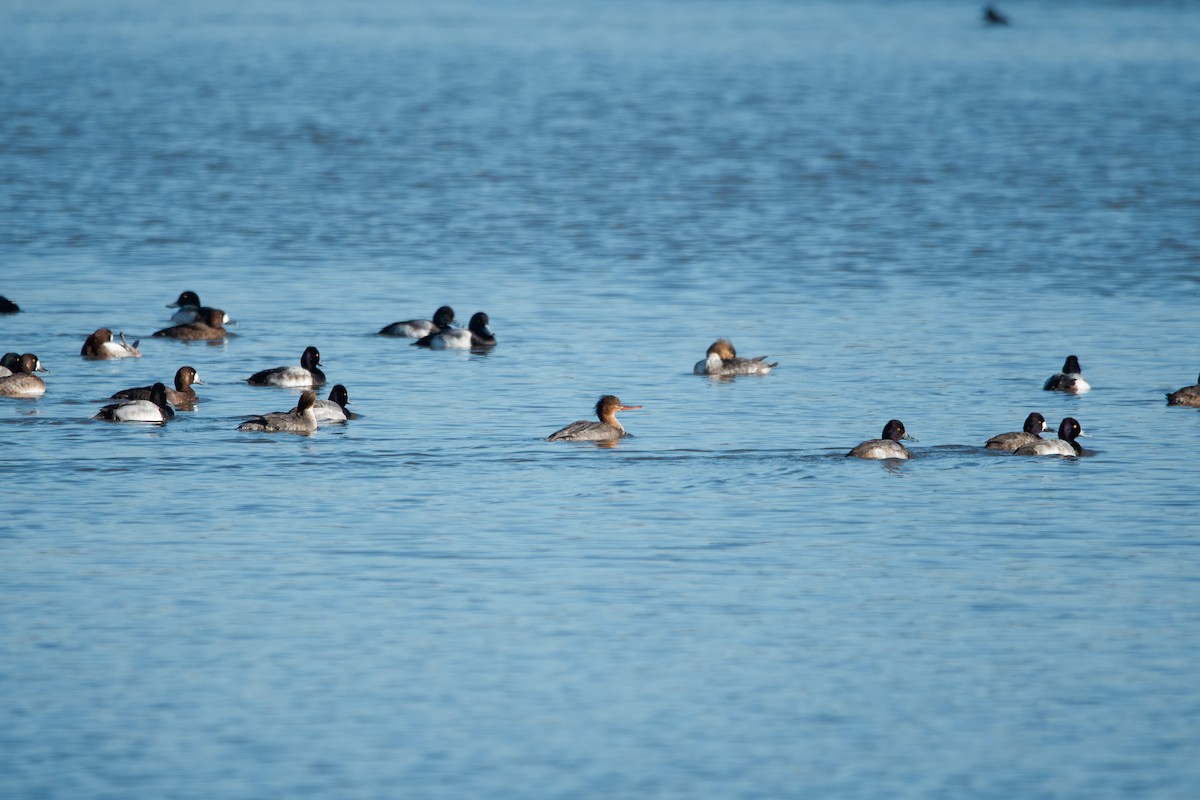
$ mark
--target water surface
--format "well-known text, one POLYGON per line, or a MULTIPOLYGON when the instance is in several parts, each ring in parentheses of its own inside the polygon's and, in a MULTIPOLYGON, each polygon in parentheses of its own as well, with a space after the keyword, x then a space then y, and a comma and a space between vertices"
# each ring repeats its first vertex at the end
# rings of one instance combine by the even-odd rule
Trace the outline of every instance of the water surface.
POLYGON ((0 11, 0 291, 25 309, 0 321, 0 351, 36 352, 52 371, 42 400, 0 400, 3 475, 0 795, 25 798, 224 797, 1191 797, 1200 778, 1196 497, 1200 415, 1162 400, 1200 371, 1194 321, 1200 264, 1198 15, 1193 4, 1026 3, 1008 8, 1014 26, 987 30, 972 3, 556 3, 208 3, 179 7, 123 0, 114 4, 8 3, 0 11), (245 376, 298 358, 313 343, 362 418, 306 437, 238 433, 244 416, 291 407, 297 392, 246 386, 245 376), (167 379, 185 362, 201 372, 200 403, 163 428, 91 421, 113 390, 167 379), (429 353, 373 332, 444 305, 488 312, 501 344, 486 353, 429 353), (1082 421, 1089 455, 1077 460, 1008 458, 980 448, 1033 411, 1082 421), (151 339, 184 288, 233 315, 236 335, 217 347, 151 339), (606 392, 646 409, 622 415, 633 436, 612 448, 543 442, 606 392), (718 335, 781 364, 771 376, 720 382, 690 374, 718 335), (919 440, 908 464, 852 462, 842 455, 897 416, 919 440), (142 340, 141 360, 83 362, 78 347, 100 325, 142 340), (1081 398, 1040 391, 1071 352, 1095 389, 1081 398))

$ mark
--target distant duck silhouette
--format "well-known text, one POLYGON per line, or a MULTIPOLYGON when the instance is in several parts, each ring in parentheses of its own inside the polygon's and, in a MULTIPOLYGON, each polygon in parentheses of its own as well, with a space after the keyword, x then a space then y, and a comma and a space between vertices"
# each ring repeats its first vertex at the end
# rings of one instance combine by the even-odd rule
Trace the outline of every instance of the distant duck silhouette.
POLYGON ((19 313, 20 309, 18 305, 0 294, 0 313, 19 313))
POLYGON ((985 7, 983 14, 983 19, 986 25, 1003 26, 1010 24, 1008 18, 995 8, 989 5, 985 7))

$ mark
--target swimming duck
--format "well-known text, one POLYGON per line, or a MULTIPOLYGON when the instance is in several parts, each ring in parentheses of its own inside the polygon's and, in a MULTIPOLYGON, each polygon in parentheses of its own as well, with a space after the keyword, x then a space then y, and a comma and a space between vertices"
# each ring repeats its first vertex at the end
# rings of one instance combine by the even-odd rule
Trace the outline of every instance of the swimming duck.
POLYGON ((1014 451, 1016 455, 1040 456, 1049 455, 1058 455, 1074 457, 1082 454, 1082 448, 1075 439, 1083 434, 1080 425, 1076 419, 1069 417, 1061 421, 1058 431, 1058 439, 1040 439, 1036 442, 1025 445, 1014 451))
POLYGON ((20 354, 15 352, 9 352, 0 357, 0 377, 12 375, 16 369, 20 361, 20 354))
POLYGON ((137 340, 130 346, 126 341, 124 333, 120 333, 120 342, 114 341, 111 330, 101 327, 88 337, 81 350, 81 356, 90 359, 114 359, 141 356, 137 340))
POLYGON ((1050 431, 1043 416, 1034 411, 1027 416, 1022 431, 1005 433, 994 436, 987 440, 985 447, 989 449, 1011 452, 1023 446, 1041 440, 1040 433, 1050 431))
POLYGON ((477 312, 471 317, 467 329, 446 328, 418 339, 413 345, 417 346, 428 347, 435 350, 484 348, 496 345, 496 338, 489 329, 489 319, 487 314, 483 312, 477 312))
POLYGON ((324 373, 319 369, 320 355, 316 347, 308 346, 300 358, 300 366, 285 366, 259 371, 246 380, 252 385, 266 385, 282 387, 294 387, 323 386, 326 381, 324 373))
POLYGON ((105 406, 95 415, 95 419, 119 422, 146 422, 161 423, 172 419, 175 414, 167 399, 167 389, 161 382, 152 385, 149 399, 135 399, 105 406))
POLYGON ((296 408, 286 412, 271 412, 248 420, 238 425, 238 430, 245 431, 276 432, 286 432, 306 434, 314 432, 317 427, 314 411, 316 396, 313 391, 309 390, 302 393, 296 408))
POLYGON ((846 456, 867 459, 910 459, 910 452, 900 443, 901 439, 917 441, 906 432, 903 422, 894 419, 887 422, 882 433, 882 438, 865 441, 855 447, 846 456))
POLYGON ((0 396, 9 397, 26 398, 39 397, 45 395, 45 382, 33 372, 50 373, 45 369, 36 355, 28 353, 19 357, 13 367, 13 371, 11 375, 0 377, 0 396))
POLYGON ((336 384, 332 388, 327 399, 318 399, 314 406, 314 417, 318 423, 327 422, 343 422, 355 416, 346 407, 349 401, 346 387, 341 384, 336 384))
POLYGON ((735 348, 729 340, 721 338, 708 347, 705 360, 697 362, 694 367, 694 374, 718 376, 753 375, 766 375, 779 363, 765 363, 766 356, 751 358, 743 358, 737 357, 735 348))
POLYGON ((984 7, 983 16, 984 23, 988 25, 1005 26, 1009 24, 1008 18, 998 10, 989 5, 984 7))
MULTIPOLYGON (((178 369, 174 378, 174 389, 166 388, 166 401, 173 406, 193 406, 197 399, 197 395, 191 385, 195 384, 204 385, 203 381, 199 379, 197 371, 192 366, 183 366, 178 369)), ((125 389, 112 394, 111 399, 138 400, 152 400, 153 386, 125 389)))
POLYGON ((0 313, 6 314, 19 313, 20 309, 16 303, 1 295, 0 296, 0 313))
POLYGON ((629 435, 616 417, 617 412, 640 409, 641 406, 624 406, 618 397, 611 395, 604 395, 596 402, 595 411, 599 421, 579 420, 550 435, 546 441, 606 441, 619 439, 629 435))
POLYGON ((392 323, 379 331, 379 335, 407 338, 421 338, 440 331, 450 328, 455 319, 454 310, 448 306, 442 306, 436 310, 431 320, 416 319, 392 323))
POLYGON ((1059 391, 1072 394, 1082 394, 1090 391, 1090 385, 1082 378, 1079 361, 1075 355, 1069 355, 1065 360, 1062 372, 1054 374, 1045 382, 1043 389, 1047 391, 1059 391))
POLYGON ((1168 405, 1174 405, 1200 407, 1200 379, 1199 377, 1197 385, 1186 386, 1172 393, 1166 395, 1168 405))
POLYGON ((208 341, 224 339, 228 334, 223 325, 226 316, 225 312, 219 309, 205 307, 197 310, 193 321, 166 328, 155 332, 152 336, 191 341, 208 341))
MULTIPOLYGON (((165 307, 180 309, 171 316, 171 321, 179 325, 187 324, 195 321, 201 316, 201 312, 208 310, 209 307, 202 306, 197 294, 190 291, 184 291, 179 296, 177 300, 165 307)), ((220 325, 229 324, 231 321, 227 313, 221 311, 220 325)))

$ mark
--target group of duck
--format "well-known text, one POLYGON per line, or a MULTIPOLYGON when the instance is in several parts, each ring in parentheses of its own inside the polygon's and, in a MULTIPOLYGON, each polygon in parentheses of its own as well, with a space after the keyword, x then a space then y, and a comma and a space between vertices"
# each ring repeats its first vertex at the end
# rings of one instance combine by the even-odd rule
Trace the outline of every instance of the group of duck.
MULTIPOLYGON (((1074 457, 1081 455, 1083 450, 1076 438, 1084 435, 1080 423, 1074 417, 1066 417, 1060 423, 1056 439, 1042 439, 1040 433, 1051 431, 1041 413, 1033 412, 1028 415, 1021 431, 999 434, 988 439, 984 446, 988 449, 1028 456, 1041 456, 1052 455, 1074 457)), ((900 420, 890 420, 884 427, 882 438, 864 442, 849 452, 848 456, 871 459, 910 458, 909 452, 901 443, 902 439, 911 439, 900 420)), ((1083 378, 1079 359, 1074 355, 1068 355, 1061 372, 1053 374, 1044 382, 1043 389, 1077 395, 1089 392, 1092 386, 1083 378)), ((1167 404, 1200 407, 1200 377, 1198 383, 1167 394, 1167 404)))
MULTIPOLYGON (((356 416, 347 410, 348 392, 343 384, 334 385, 327 399, 318 399, 315 390, 327 383, 316 346, 304 350, 299 365, 283 366, 257 372, 245 380, 251 385, 305 389, 292 410, 260 414, 241 423, 237 429, 246 431, 312 433, 322 423, 343 422, 356 416)), ((197 398, 193 385, 204 385, 193 366, 178 368, 172 389, 161 383, 117 391, 110 399, 120 401, 103 406, 94 418, 118 422, 164 422, 174 417, 175 408, 193 408, 197 398)), ((453 327, 457 319, 451 306, 442 306, 428 319, 398 321, 382 328, 378 335, 414 339, 413 345, 438 349, 488 349, 497 344, 485 312, 474 313, 466 329, 453 327)), ((1043 439, 1040 434, 1050 431, 1042 414, 1030 412, 1021 431, 1000 434, 987 440, 986 448, 1023 455, 1057 455, 1073 457, 1083 453, 1077 438, 1083 435, 1080 423, 1071 416, 1060 421, 1057 439, 1043 439)), ((224 310, 203 306, 195 292, 185 291, 167 307, 177 309, 170 320, 175 324, 152 335, 188 341, 213 341, 230 335, 224 326, 232 323, 224 310)), ((614 441, 628 435, 616 414, 642 407, 625 404, 615 395, 603 395, 595 405, 596 420, 579 420, 549 435, 548 441, 614 441)), ((695 374, 721 378, 768 374, 779 364, 767 362, 766 357, 740 358, 730 340, 718 338, 692 370, 695 374)), ((0 397, 39 397, 45 393, 45 382, 34 373, 48 373, 35 354, 6 353, 0 361, 0 397)), ((901 441, 913 440, 900 420, 887 421, 880 438, 862 442, 845 455, 865 459, 908 459, 911 454, 901 441)), ((80 355, 91 360, 140 357, 139 341, 129 343, 122 332, 115 339, 111 330, 102 327, 86 338, 80 355)), ((1083 377, 1077 356, 1068 356, 1061 371, 1048 378, 1043 389, 1082 395, 1092 388, 1083 377)), ((1167 395, 1167 404, 1200 407, 1200 377, 1197 383, 1167 395)), ((0 313, 18 313, 19 306, 0 296, 0 313)))
MULTIPOLYGON (((1074 457, 1083 453, 1076 439, 1083 434, 1079 421, 1070 417, 1063 419, 1058 430, 1058 439, 1042 439, 1040 434, 1049 430, 1041 413, 1029 414, 1021 431, 1000 434, 989 439, 985 446, 989 449, 1010 452, 1020 455, 1060 455, 1074 457)), ((550 435, 549 441, 601 441, 618 439, 628 434, 616 417, 617 412, 641 408, 623 404, 617 396, 605 395, 597 402, 595 409, 599 421, 578 421, 550 435)), ((704 359, 694 366, 693 373, 718 377, 768 374, 778 363, 766 363, 766 356, 751 358, 738 357, 732 343, 720 338, 710 346, 704 359)), ((902 444, 903 440, 914 440, 900 420, 892 419, 885 424, 881 438, 864 441, 847 453, 847 457, 877 460, 910 458, 910 451, 902 444)), ((1080 394, 1090 391, 1090 386, 1082 375, 1077 356, 1069 355, 1061 372, 1051 376, 1044 384, 1044 390, 1080 394)), ((1180 390, 1168 396, 1168 403, 1200 406, 1200 384, 1180 390)))
MULTIPOLYGON (((247 431, 311 433, 322 423, 347 421, 355 415, 346 408, 349 401, 347 388, 341 384, 334 385, 327 399, 317 399, 315 390, 326 383, 317 348, 309 346, 301 356, 299 365, 283 366, 258 372, 245 379, 251 385, 305 389, 294 409, 258 415, 241 423, 237 429, 247 431)), ((94 418, 107 421, 164 423, 174 417, 176 408, 193 408, 197 398, 193 385, 204 385, 195 368, 186 365, 177 369, 172 389, 161 383, 114 392, 110 399, 120 401, 103 406, 94 418)), ((417 339, 413 344, 438 350, 490 348, 496 344, 486 312, 474 313, 466 329, 453 327, 457 319, 452 309, 445 305, 436 311, 432 320, 415 319, 394 323, 379 331, 380 335, 417 339)), ((176 324, 155 332, 152 336, 187 341, 217 341, 231 335, 224 325, 232 324, 226 311, 202 305, 196 292, 186 291, 166 307, 177 309, 170 320, 176 324)), ((0 360, 0 397, 33 398, 46 394, 45 381, 35 373, 48 373, 35 354, 7 353, 0 360)), ((141 357, 140 341, 128 342, 123 332, 114 337, 112 330, 102 327, 87 337, 79 353, 84 359, 101 360, 141 357)), ((19 313, 19 306, 0 296, 0 313, 19 313)))

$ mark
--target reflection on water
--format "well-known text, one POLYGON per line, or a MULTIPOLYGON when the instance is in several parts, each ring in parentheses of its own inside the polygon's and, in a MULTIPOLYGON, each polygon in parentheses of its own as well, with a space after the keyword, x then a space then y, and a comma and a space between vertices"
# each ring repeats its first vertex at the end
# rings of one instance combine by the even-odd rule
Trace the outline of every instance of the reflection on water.
POLYGON ((1025 6, 1003 30, 950 3, 561 5, 325 6, 300 2, 161 7, 128 0, 98 8, 65 1, 13 9, 0 32, 1 291, 23 310, 0 318, 0 351, 35 352, 52 370, 43 399, 0 399, 5 621, 0 768, 14 797, 386 797, 399 785, 420 796, 703 796, 1189 797, 1196 783, 1195 465, 1200 418, 1163 400, 1195 375, 1197 18, 1181 5, 1025 6), (300 390, 247 387, 245 376, 295 359, 311 343, 361 416, 306 436, 255 436, 235 430, 246 417, 295 406, 300 390), (432 352, 376 332, 440 304, 487 309, 500 342, 489 350, 432 352), (206 378, 195 407, 163 426, 92 422, 113 391, 169 378, 186 363, 206 378), (982 448, 1036 409, 1052 424, 1071 415, 1091 434, 1082 459, 1017 458, 982 448), (580 448, 543 438, 609 392, 642 404, 627 438, 580 448), (187 290, 238 319, 237 334, 205 345, 152 338, 187 290), (700 379, 691 373, 701 349, 722 336, 780 363, 768 376, 700 379), (918 432, 911 461, 867 463, 844 454, 890 417, 918 432), (101 324, 141 340, 142 359, 86 361, 78 344, 101 324), (1067 351, 1080 355, 1094 390, 1078 397, 1040 390, 1067 351))

